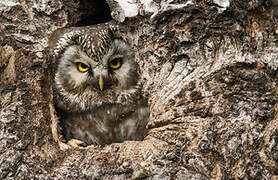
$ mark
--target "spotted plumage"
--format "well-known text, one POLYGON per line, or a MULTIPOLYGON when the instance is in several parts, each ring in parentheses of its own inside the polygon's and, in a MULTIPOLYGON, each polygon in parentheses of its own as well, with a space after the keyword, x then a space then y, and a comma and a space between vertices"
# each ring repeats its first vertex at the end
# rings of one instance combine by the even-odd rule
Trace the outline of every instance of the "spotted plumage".
POLYGON ((127 42, 122 39, 123 33, 120 33, 117 26, 108 23, 99 25, 84 27, 78 27, 58 30, 53 33, 49 41, 50 55, 52 62, 52 67, 54 99, 60 119, 63 134, 66 140, 75 139, 83 141, 85 145, 96 144, 109 144, 115 142, 121 142, 125 140, 141 140, 147 135, 146 124, 149 118, 149 109, 146 102, 141 94, 141 90, 142 86, 137 65, 134 58, 134 51, 127 42))

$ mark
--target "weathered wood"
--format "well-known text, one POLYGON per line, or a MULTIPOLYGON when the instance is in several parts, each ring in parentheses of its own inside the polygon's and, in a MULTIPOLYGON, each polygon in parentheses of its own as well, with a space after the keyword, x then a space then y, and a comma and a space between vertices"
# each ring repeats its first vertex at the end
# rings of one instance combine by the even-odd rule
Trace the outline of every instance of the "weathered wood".
POLYGON ((0 179, 173 179, 275 179, 278 175, 278 91, 277 87, 278 79, 278 0, 254 1, 225 0, 181 1, 162 0, 150 1, 119 1, 109 0, 112 18, 130 31, 131 43, 136 52, 136 60, 140 67, 141 75, 144 79, 144 95, 148 98, 151 111, 151 118, 148 126, 150 130, 148 136, 141 142, 124 142, 101 147, 95 146, 85 150, 70 149, 62 142, 53 126, 55 121, 51 91, 50 64, 47 60, 47 39, 56 28, 86 25, 102 22, 111 19, 109 11, 100 12, 98 8, 108 7, 100 1, 61 1, 39 0, 19 1, 8 0, 0 3, 0 149, 0 179))

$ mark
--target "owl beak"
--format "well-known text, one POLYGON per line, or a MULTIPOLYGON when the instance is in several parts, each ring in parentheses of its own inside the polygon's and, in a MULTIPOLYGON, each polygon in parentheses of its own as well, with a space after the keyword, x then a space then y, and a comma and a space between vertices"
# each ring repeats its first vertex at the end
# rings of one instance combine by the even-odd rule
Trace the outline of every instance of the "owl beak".
POLYGON ((102 92, 104 85, 104 83, 103 78, 101 74, 99 77, 99 87, 102 92))

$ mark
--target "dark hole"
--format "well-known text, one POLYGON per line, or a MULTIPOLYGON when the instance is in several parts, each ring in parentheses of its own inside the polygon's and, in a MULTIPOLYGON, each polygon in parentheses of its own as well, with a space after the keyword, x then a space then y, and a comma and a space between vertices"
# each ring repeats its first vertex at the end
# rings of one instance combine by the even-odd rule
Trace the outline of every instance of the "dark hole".
POLYGON ((112 19, 111 16, 111 12, 108 4, 103 0, 80 0, 79 5, 79 10, 77 11, 81 12, 81 15, 79 20, 76 24, 76 26, 84 26, 102 23, 110 21, 112 19))

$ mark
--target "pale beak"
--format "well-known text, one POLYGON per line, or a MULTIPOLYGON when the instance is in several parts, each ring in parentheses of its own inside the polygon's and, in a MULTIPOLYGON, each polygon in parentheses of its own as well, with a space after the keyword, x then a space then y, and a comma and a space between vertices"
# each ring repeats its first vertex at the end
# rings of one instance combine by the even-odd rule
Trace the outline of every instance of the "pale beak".
POLYGON ((99 77, 99 87, 102 92, 104 85, 104 83, 103 78, 101 74, 99 77))

